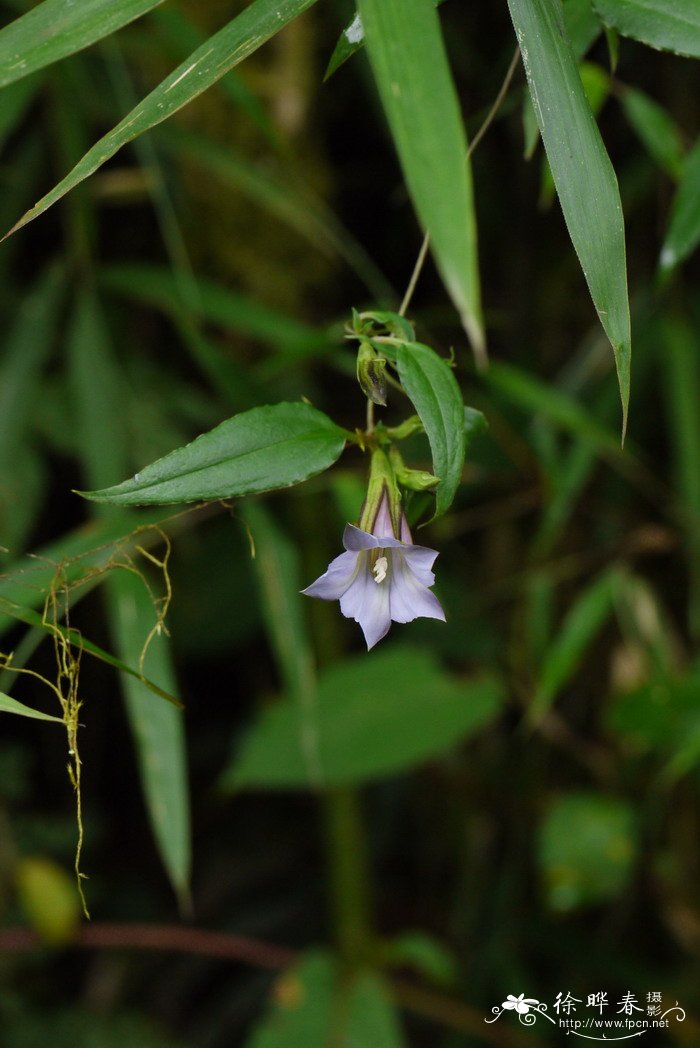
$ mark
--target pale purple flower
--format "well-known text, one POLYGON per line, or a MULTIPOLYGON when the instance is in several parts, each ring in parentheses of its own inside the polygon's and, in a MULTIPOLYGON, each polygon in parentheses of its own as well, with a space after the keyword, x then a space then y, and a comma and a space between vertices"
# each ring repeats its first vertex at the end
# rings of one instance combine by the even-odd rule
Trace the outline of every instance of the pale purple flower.
POLYGON ((429 588, 434 584, 435 577, 431 569, 438 554, 434 550, 413 544, 405 517, 401 513, 400 538, 395 535, 386 495, 383 495, 371 533, 349 524, 345 528, 343 542, 346 551, 333 560, 324 574, 302 592, 307 595, 327 600, 339 600, 342 614, 359 622, 369 650, 386 635, 392 622, 407 623, 421 616, 445 621, 444 609, 429 588))

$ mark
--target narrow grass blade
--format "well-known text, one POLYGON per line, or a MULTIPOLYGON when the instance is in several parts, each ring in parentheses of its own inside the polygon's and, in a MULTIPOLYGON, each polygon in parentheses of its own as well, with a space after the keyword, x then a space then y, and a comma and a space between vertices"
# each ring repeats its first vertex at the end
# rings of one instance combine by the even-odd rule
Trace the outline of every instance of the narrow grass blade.
POLYGON ((433 254, 440 273, 472 343, 477 359, 483 361, 485 350, 481 313, 477 250, 477 235, 470 164, 467 159, 466 135, 440 29, 439 16, 431 0, 360 0, 358 7, 365 33, 367 52, 401 164, 406 183, 421 224, 430 235, 433 254))
POLYGON ((96 170, 126 144, 166 119, 204 91, 273 36, 287 23, 313 4, 314 0, 254 0, 242 13, 200 47, 122 120, 119 124, 92 147, 66 177, 30 209, 16 224, 10 232, 15 232, 40 215, 96 170))
POLYGON ((617 180, 586 97, 567 36, 558 0, 508 0, 525 67, 536 116, 570 236, 578 256, 598 314, 614 351, 623 412, 622 436, 626 430, 630 388, 631 334, 627 286, 624 224, 617 180))
POLYGON ((0 692, 0 712, 5 712, 20 715, 28 718, 46 721, 51 721, 61 724, 65 723, 61 717, 49 715, 31 708, 8 696, 0 692))
POLYGON ((700 139, 684 160, 681 180, 672 206, 668 230, 664 240, 660 256, 660 267, 662 272, 668 272, 690 255, 700 243, 700 139))
POLYGON ((164 0, 78 0, 44 0, 36 6, 0 30, 0 87, 22 78, 84 48, 119 29, 160 4, 164 0))
MULTIPOLYGON (((138 755, 141 780, 153 832, 162 861, 184 909, 188 906, 191 852, 189 798, 183 711, 166 704, 148 702, 147 685, 132 676, 123 678, 124 697, 138 755)), ((156 617, 151 597, 142 579, 130 572, 119 571, 111 574, 107 584, 108 610, 117 648, 122 659, 134 665, 139 665, 146 640, 154 626, 156 617)), ((170 694, 178 693, 169 641, 164 632, 157 632, 151 640, 142 666, 149 679, 170 694)))

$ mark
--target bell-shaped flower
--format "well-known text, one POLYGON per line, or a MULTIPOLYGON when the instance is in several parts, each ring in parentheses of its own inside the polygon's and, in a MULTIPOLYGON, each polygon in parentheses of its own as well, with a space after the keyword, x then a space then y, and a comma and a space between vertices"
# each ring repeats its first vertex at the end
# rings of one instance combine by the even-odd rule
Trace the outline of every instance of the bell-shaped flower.
POLYGON ((333 560, 324 574, 302 592, 307 595, 327 600, 339 600, 342 614, 359 622, 369 650, 386 635, 392 622, 407 623, 421 616, 445 621, 444 611, 430 588, 436 579, 431 569, 438 554, 434 550, 414 544, 404 514, 400 512, 399 526, 395 530, 390 510, 389 499, 384 491, 370 532, 349 524, 345 528, 343 542, 346 551, 333 560))

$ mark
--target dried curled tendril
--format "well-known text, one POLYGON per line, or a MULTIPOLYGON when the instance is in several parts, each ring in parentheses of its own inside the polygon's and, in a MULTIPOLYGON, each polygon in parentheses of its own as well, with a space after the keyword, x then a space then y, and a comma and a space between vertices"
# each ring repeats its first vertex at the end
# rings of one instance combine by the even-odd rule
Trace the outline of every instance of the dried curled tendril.
MULTIPOLYGON (((155 636, 167 631, 165 623, 172 595, 168 565, 171 551, 171 540, 159 525, 146 525, 113 543, 87 551, 73 558, 67 558, 59 563, 48 562, 54 571, 51 581, 42 591, 45 595, 41 616, 34 627, 49 633, 53 639, 56 667, 55 682, 33 670, 14 664, 14 652, 0 654, 0 670, 30 676, 38 679, 51 690, 59 702, 67 735, 68 749, 67 773, 76 797, 77 840, 74 867, 84 915, 90 917, 81 882, 88 876, 80 869, 84 838, 81 780, 82 763, 79 752, 79 712, 83 704, 79 694, 80 665, 84 650, 81 632, 70 625, 70 601, 76 590, 95 585, 116 569, 129 571, 141 579, 153 604, 155 621, 143 644, 139 659, 138 674, 144 679, 144 663, 150 644, 155 636), (159 570, 162 582, 162 593, 157 593, 143 569, 138 565, 138 558, 143 558, 159 570), (81 572, 81 563, 105 555, 105 562, 97 566, 85 563, 81 572), (146 547, 162 543, 164 547, 162 556, 157 556, 146 547)), ((26 620, 23 609, 4 598, 0 598, 0 609, 17 618, 26 620)), ((3 578, 12 581, 22 578, 23 583, 31 579, 31 569, 26 568, 3 578)), ((47 563, 46 559, 35 557, 43 571, 47 563)))

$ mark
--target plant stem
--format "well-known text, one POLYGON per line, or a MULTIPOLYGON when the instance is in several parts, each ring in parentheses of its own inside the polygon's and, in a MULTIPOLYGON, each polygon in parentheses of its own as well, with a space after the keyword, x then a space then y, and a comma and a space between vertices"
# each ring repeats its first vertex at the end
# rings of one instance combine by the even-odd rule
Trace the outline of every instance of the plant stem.
POLYGON ((356 969, 367 960, 371 944, 370 889, 369 867, 359 793, 352 787, 340 787, 327 791, 325 799, 326 835, 328 853, 332 909, 335 927, 336 945, 343 965, 350 970, 356 969))

